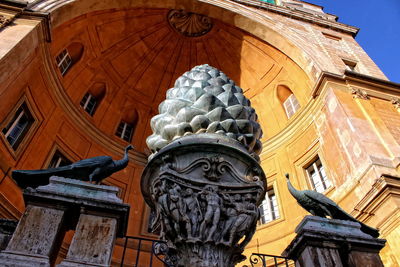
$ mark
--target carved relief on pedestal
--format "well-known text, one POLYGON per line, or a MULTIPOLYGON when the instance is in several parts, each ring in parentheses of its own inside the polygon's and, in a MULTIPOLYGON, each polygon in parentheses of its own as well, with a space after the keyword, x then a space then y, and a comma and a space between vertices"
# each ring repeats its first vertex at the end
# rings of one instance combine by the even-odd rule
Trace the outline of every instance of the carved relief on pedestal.
MULTIPOLYGON (((263 197, 264 191, 265 176, 257 162, 248 155, 246 161, 240 151, 224 151, 226 147, 218 147, 220 142, 208 151, 200 148, 198 150, 181 148, 173 148, 151 160, 149 169, 145 170, 145 176, 150 178, 149 185, 149 192, 156 216, 150 227, 160 232, 160 239, 168 241, 168 261, 172 262, 172 266, 232 266, 245 258, 241 253, 254 234, 259 216, 258 205, 263 197), (146 176, 150 172, 155 175, 146 176)), ((194 143, 199 137, 189 136, 185 139, 192 139, 194 143)))
POLYGON ((203 35, 207 33, 211 30, 213 24, 210 18, 206 16, 190 12, 187 12, 183 10, 171 10, 168 14, 168 20, 171 26, 177 31, 183 35, 189 37, 195 37, 203 35))

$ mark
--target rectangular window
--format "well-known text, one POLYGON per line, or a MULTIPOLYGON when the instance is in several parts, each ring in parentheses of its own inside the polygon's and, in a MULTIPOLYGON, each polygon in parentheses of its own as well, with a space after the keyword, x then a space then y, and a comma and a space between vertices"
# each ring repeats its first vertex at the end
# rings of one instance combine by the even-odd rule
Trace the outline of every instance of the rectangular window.
POLYGON ((117 129, 116 134, 119 137, 128 142, 132 141, 131 140, 132 135, 133 131, 133 126, 125 122, 121 121, 117 129))
POLYGON ((306 171, 311 181, 311 183, 315 191, 322 193, 327 189, 332 186, 331 182, 326 175, 325 171, 320 159, 318 157, 316 160, 312 162, 310 166, 306 168, 306 171))
POLYGON ((346 70, 353 71, 357 71, 356 69, 357 63, 353 61, 344 59, 342 59, 345 65, 346 69, 346 70))
POLYGON ((278 204, 275 193, 273 188, 269 188, 266 193, 265 199, 263 201, 259 208, 260 212, 260 224, 264 224, 277 219, 279 218, 279 209, 278 204))
POLYGON ((80 103, 80 105, 89 115, 93 116, 94 113, 97 105, 97 101, 95 97, 91 94, 89 92, 85 94, 85 95, 82 99, 80 103))
POLYGON ((60 70, 62 75, 64 75, 67 71, 71 65, 72 64, 72 60, 69 54, 67 49, 64 49, 56 58, 57 66, 58 66, 60 70))
POLYGON ((18 109, 16 113, 12 119, 2 131, 7 141, 11 146, 15 151, 23 139, 32 125, 34 121, 34 119, 26 104, 24 102, 18 109))
POLYGON ((294 94, 292 94, 284 101, 283 105, 287 116, 289 118, 295 114, 300 107, 300 105, 297 99, 294 94))
POLYGON ((61 151, 56 150, 48 166, 48 168, 55 168, 64 166, 72 164, 72 161, 71 161, 60 152, 61 151))

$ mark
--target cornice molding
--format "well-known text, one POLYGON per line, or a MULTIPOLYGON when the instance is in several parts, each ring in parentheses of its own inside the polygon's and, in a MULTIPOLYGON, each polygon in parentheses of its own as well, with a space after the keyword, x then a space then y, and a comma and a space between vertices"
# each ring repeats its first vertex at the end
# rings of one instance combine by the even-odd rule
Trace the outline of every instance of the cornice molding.
POLYGON ((327 14, 325 18, 322 14, 314 14, 296 10, 287 7, 279 6, 259 1, 255 0, 230 0, 247 6, 254 7, 279 14, 294 19, 309 22, 313 24, 316 24, 323 27, 347 33, 355 37, 359 31, 359 28, 345 24, 341 23, 329 19, 327 14))
POLYGON ((390 101, 395 97, 400 97, 400 83, 397 83, 367 75, 356 72, 346 70, 343 75, 339 75, 334 73, 326 72, 322 72, 317 81, 313 89, 311 94, 314 99, 319 96, 324 88, 327 82, 331 81, 347 85, 352 90, 356 90, 354 86, 358 87, 362 86, 363 87, 362 91, 369 97, 375 97, 390 101))
MULTIPOLYGON (((366 221, 372 216, 378 215, 377 212, 382 207, 387 207, 384 203, 391 200, 392 197, 400 199, 400 178, 389 175, 383 174, 380 178, 376 180, 372 187, 359 202, 354 208, 355 212, 354 215, 362 221, 366 221)), ((387 214, 387 217, 391 217, 395 211, 399 210, 400 206, 393 206, 393 211, 389 210, 385 210, 387 214)), ((382 217, 380 221, 381 226, 387 224, 388 218, 382 217)), ((386 231, 388 227, 383 227, 382 231, 386 231)), ((380 214, 380 217, 384 215, 385 214, 380 214)))
POLYGON ((41 20, 43 27, 42 26, 43 33, 47 42, 51 42, 50 19, 50 14, 45 12, 40 12, 32 11, 26 8, 26 4, 25 6, 18 5, 19 1, 13 6, 14 1, 3 1, 0 5, 0 11, 3 10, 10 14, 9 16, 5 16, 2 14, 0 14, 0 30, 5 27, 9 26, 12 22, 19 18, 26 19, 32 19, 41 20))

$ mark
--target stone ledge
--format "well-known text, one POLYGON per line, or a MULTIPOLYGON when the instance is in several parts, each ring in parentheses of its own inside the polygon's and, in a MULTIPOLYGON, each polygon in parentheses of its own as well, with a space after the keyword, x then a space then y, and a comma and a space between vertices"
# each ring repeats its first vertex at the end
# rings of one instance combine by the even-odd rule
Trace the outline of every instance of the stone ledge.
POLYGON ((384 247, 386 240, 382 239, 374 238, 360 230, 360 224, 350 221, 330 219, 314 216, 306 216, 295 229, 297 235, 295 238, 283 252, 282 255, 294 259, 298 257, 307 246, 325 248, 330 248, 343 249, 357 251, 361 250, 364 251, 377 252, 384 247))

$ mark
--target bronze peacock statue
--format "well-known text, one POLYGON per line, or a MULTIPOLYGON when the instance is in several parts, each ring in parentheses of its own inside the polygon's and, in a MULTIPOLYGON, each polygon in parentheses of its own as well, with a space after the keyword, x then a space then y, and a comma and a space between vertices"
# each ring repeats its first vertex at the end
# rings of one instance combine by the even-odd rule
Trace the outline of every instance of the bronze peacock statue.
POLYGON ((291 194, 303 208, 315 216, 324 217, 328 216, 333 219, 345 220, 359 223, 361 226, 360 230, 365 233, 370 235, 376 238, 380 235, 377 229, 370 227, 359 221, 346 212, 341 208, 333 201, 324 195, 318 192, 311 190, 304 190, 300 191, 295 189, 291 183, 289 178, 289 174, 286 174, 288 189, 291 194))
POLYGON ((79 161, 62 167, 39 170, 16 170, 12 172, 12 177, 17 183, 19 187, 24 188, 30 187, 35 188, 42 185, 48 185, 50 176, 58 176, 86 181, 99 183, 104 179, 108 177, 114 173, 123 169, 127 166, 129 160, 128 153, 129 150, 133 149, 133 145, 128 145, 125 149, 124 157, 120 160, 114 160, 109 156, 99 156, 79 161))

